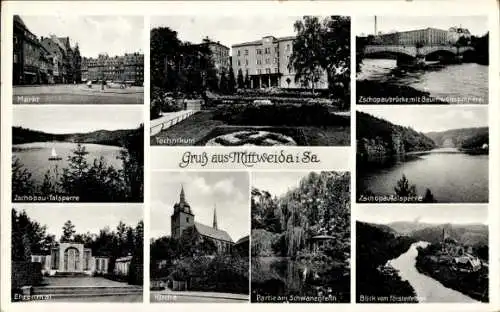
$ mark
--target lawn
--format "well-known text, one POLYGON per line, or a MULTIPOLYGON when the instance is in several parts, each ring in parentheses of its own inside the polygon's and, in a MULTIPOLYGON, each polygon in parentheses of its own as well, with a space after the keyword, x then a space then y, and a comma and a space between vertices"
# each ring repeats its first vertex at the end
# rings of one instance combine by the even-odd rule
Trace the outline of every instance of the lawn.
POLYGON ((346 126, 287 126, 240 125, 231 125, 225 121, 215 119, 215 112, 211 111, 202 111, 171 127, 151 137, 151 145, 202 145, 211 138, 222 133, 227 133, 229 128, 234 129, 230 131, 248 130, 253 128, 258 129, 264 129, 269 132, 275 129, 276 132, 290 132, 291 130, 301 137, 294 136, 299 145, 306 146, 348 146, 350 143, 350 127, 346 126))

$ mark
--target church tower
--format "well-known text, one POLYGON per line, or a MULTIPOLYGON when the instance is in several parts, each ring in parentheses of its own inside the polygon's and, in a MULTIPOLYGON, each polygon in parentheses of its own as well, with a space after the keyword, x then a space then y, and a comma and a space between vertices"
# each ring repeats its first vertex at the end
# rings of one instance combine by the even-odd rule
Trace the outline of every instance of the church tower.
POLYGON ((214 212, 213 223, 213 227, 214 229, 218 229, 217 222, 216 207, 214 204, 214 212))
POLYGON ((180 238, 184 230, 194 225, 194 214, 192 213, 190 205, 187 203, 183 187, 182 185, 179 198, 179 202, 174 205, 174 211, 171 217, 171 234, 172 238, 176 238, 176 239, 180 238))

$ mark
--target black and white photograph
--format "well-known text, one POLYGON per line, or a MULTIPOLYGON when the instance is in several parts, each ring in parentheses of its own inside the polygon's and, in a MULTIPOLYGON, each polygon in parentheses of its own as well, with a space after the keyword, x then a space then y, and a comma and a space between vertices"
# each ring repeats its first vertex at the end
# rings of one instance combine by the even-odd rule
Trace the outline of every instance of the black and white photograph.
POLYGON ((12 207, 11 258, 11 278, 12 302, 143 302, 143 239, 144 229, 142 204, 115 204, 106 206, 91 204, 85 206, 66 204, 19 204, 12 207))
POLYGON ((479 15, 473 16, 394 16, 361 16, 356 18, 356 96, 358 104, 488 104, 489 43, 488 17, 479 15))
POLYGON ((252 220, 251 241, 251 302, 260 303, 350 303, 351 234, 350 227, 350 172, 324 172, 292 171, 290 172, 252 172, 251 215, 252 220))
POLYGON ((489 143, 488 110, 486 106, 470 106, 466 107, 448 106, 388 106, 384 107, 366 106, 356 112, 357 123, 356 138, 357 142, 356 159, 356 191, 358 203, 382 202, 396 203, 489 203, 489 143))
POLYGON ((487 205, 440 205, 439 207, 424 205, 413 206, 397 205, 386 206, 360 205, 357 209, 356 236, 356 303, 489 303, 489 252, 488 209, 487 205))
POLYGON ((204 16, 156 16, 151 18, 151 35, 150 40, 151 66, 150 139, 151 145, 213 146, 350 146, 350 44, 351 22, 349 16, 278 16, 244 15, 236 17, 208 15, 204 16))
POLYGON ((150 219, 150 301, 158 303, 249 303, 249 234, 250 230, 249 177, 247 172, 174 172, 158 171, 151 174, 152 181, 150 219))
POLYGON ((144 104, 144 18, 139 16, 118 16, 114 15, 88 16, 76 16, 60 14, 55 16, 39 15, 14 15, 13 20, 13 104, 144 104))
POLYGON ((40 106, 25 105, 14 107, 12 126, 12 202, 143 202, 144 172, 144 137, 143 108, 139 106, 103 106, 93 107, 84 105, 80 106, 40 106))

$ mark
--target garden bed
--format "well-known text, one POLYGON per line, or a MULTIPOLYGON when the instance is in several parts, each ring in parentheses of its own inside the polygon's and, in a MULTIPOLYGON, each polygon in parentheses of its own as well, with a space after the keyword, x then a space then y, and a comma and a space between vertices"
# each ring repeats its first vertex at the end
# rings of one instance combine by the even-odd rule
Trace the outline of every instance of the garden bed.
POLYGON ((198 145, 206 145, 216 143, 221 146, 241 146, 245 144, 249 144, 262 146, 285 145, 286 138, 291 138, 295 144, 287 144, 290 145, 308 145, 307 140, 300 128, 282 127, 254 126, 226 126, 217 127, 201 140, 195 143, 198 145), (223 136, 240 131, 241 136, 237 140, 233 141, 226 139, 223 136), (259 133, 265 133, 269 134, 267 136, 257 137, 259 133), (269 144, 271 140, 276 142, 276 144, 269 144), (256 135, 252 139, 252 134, 256 135), (220 138, 220 141, 215 139, 220 138), (260 142, 264 144, 257 144, 260 142))

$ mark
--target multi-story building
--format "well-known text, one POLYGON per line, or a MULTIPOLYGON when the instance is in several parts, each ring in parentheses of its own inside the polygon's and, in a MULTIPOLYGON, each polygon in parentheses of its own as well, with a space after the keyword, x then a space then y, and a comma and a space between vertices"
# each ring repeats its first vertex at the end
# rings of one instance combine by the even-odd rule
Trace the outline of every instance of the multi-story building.
MULTIPOLYGON (((250 88, 278 87, 283 88, 302 88, 311 86, 300 82, 295 83, 295 72, 290 65, 290 59, 293 49, 293 43, 295 36, 277 38, 272 36, 266 36, 259 40, 232 45, 232 67, 236 76, 240 69, 243 74, 250 78, 250 88)), ((328 81, 326 72, 324 72, 318 82, 315 83, 315 88, 320 89, 328 88, 328 81)))
POLYGON ((26 84, 35 84, 40 83, 40 72, 39 74, 40 63, 43 59, 40 43, 37 38, 28 28, 23 21, 20 16, 16 15, 14 16, 13 35, 13 85, 26 84))
POLYGON ((64 64, 63 59, 64 61, 65 55, 64 50, 55 42, 51 38, 47 38, 41 37, 40 41, 45 51, 49 54, 52 61, 53 81, 55 83, 66 83, 67 81, 66 69, 63 64, 64 64))
POLYGON ((144 80, 144 55, 139 53, 133 53, 120 56, 113 56, 111 57, 106 54, 101 54, 96 58, 89 58, 83 57, 81 65, 81 77, 82 81, 102 81, 100 80, 111 81, 124 82, 132 84, 142 84, 144 80))
POLYGON ((207 38, 203 39, 202 45, 207 45, 211 51, 212 55, 212 59, 218 74, 222 72, 228 72, 231 65, 229 61, 229 47, 224 46, 218 41, 216 42, 211 40, 207 37, 207 38))
POLYGON ((468 36, 470 39, 470 32, 466 29, 453 27, 448 30, 444 30, 433 28, 429 28, 407 31, 375 35, 375 42, 380 44, 391 45, 397 45, 414 46, 418 44, 425 45, 452 45, 456 43, 461 36, 468 36))

